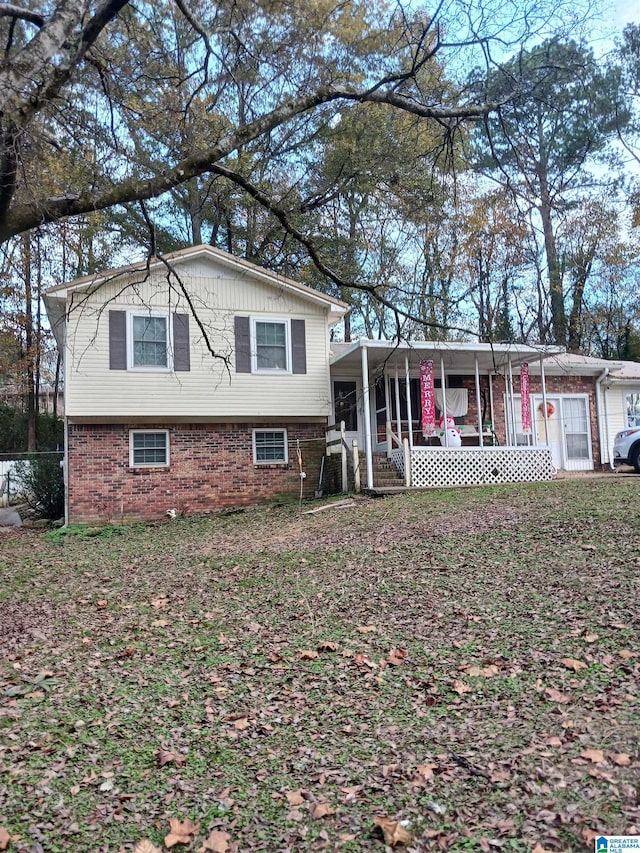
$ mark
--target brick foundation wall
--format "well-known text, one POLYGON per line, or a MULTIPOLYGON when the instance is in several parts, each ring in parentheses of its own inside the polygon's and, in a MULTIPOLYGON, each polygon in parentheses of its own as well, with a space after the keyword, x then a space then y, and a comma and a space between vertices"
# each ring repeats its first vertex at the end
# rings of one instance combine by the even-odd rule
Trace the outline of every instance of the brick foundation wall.
POLYGON ((162 519, 171 507, 186 515, 198 515, 225 508, 255 504, 265 500, 284 497, 294 500, 299 496, 300 482, 295 440, 300 439, 305 473, 304 497, 312 497, 317 486, 320 459, 325 449, 325 429, 323 424, 131 424, 112 425, 68 424, 68 499, 70 523, 98 523, 162 519), (169 429, 170 467, 132 468, 129 464, 129 433, 131 429, 169 429), (252 431, 256 429, 287 428, 289 464, 255 465, 253 461, 252 431))

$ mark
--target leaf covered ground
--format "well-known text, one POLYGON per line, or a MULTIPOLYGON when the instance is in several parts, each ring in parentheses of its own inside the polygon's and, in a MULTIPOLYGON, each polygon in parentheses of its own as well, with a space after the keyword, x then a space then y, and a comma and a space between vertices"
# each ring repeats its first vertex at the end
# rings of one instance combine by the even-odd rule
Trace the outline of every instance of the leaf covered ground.
POLYGON ((382 850, 578 851, 592 849, 595 834, 640 834, 640 644, 639 639, 640 479, 609 477, 524 486, 448 491, 360 500, 350 507, 305 516, 293 508, 268 508, 197 520, 175 520, 156 526, 62 534, 19 529, 0 537, 0 851, 123 851, 382 850))

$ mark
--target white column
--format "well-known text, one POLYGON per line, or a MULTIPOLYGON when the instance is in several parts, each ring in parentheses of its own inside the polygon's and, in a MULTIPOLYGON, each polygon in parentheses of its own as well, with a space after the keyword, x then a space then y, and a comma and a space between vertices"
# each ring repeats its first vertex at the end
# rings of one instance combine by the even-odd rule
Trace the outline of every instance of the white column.
POLYGON ((399 446, 402 444, 402 428, 401 424, 400 401, 399 382, 398 369, 396 365, 395 372, 395 385, 394 385, 396 409, 396 427, 399 446))
POLYGON ((368 355, 366 346, 362 344, 361 350, 362 385, 363 389, 364 424, 365 428, 365 453, 367 473, 367 487, 369 490, 373 489, 373 471, 372 448, 371 419, 369 382, 368 359, 368 355))
POLYGON ((541 379, 543 406, 543 417, 545 437, 545 443, 549 446, 548 418, 547 417, 547 402, 546 381, 544 369, 544 360, 542 356, 540 359, 541 379))
MULTIPOLYGON (((392 444, 391 427, 391 410, 389 382, 390 380, 387 373, 383 373, 383 380, 385 399, 385 424, 387 448, 387 458, 391 457, 392 444)), ((376 423, 376 430, 377 428, 377 421, 376 423)))
POLYGON ((440 360, 441 374, 441 380, 442 402, 443 406, 442 409, 443 425, 444 423, 445 446, 449 447, 449 440, 447 430, 447 410, 446 401, 445 378, 444 360, 442 356, 440 360))
POLYGON ((482 448, 484 444, 483 437, 483 431, 482 412, 481 401, 480 386, 479 367, 477 355, 474 356, 475 375, 475 379, 476 401, 478 417, 479 445, 482 448))
POLYGON ((409 365, 409 361, 408 356, 405 356, 405 369, 406 391, 408 425, 408 437, 410 450, 413 448, 412 408, 411 403, 411 393, 409 365))
POLYGON ((492 438, 492 444, 496 441, 495 437, 496 433, 494 406, 493 383, 491 370, 489 372, 488 378, 489 386, 490 410, 491 428, 493 433, 492 438))
POLYGON ((511 440, 509 443, 515 446, 517 442, 516 439, 516 420, 515 409, 512 362, 511 355, 508 358, 508 386, 507 403, 509 407, 511 440))

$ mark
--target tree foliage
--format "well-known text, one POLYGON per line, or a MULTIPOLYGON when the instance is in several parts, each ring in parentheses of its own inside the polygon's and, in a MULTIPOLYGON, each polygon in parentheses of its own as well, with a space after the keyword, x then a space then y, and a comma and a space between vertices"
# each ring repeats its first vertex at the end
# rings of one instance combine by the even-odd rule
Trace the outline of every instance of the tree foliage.
POLYGON ((570 317, 580 311, 581 286, 573 287, 564 279, 558 236, 559 224, 568 211, 579 202, 581 192, 591 192, 598 179, 593 168, 597 161, 610 163, 612 154, 608 144, 616 130, 628 122, 629 114, 621 105, 619 68, 598 64, 591 50, 582 45, 553 38, 530 50, 522 50, 502 67, 489 75, 487 82, 489 95, 498 100, 510 91, 515 93, 495 115, 487 115, 482 136, 478 138, 481 151, 480 164, 509 189, 516 205, 527 214, 534 213, 543 241, 547 282, 544 294, 549 303, 540 305, 540 315, 549 310, 549 328, 547 334, 541 321, 542 338, 561 345, 576 346, 570 328, 570 317))

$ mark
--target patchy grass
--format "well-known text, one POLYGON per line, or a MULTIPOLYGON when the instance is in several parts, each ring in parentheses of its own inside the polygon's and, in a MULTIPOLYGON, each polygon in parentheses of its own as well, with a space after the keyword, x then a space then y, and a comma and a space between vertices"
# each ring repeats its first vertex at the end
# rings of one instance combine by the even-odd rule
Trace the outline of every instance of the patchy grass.
POLYGON ((375 816, 407 821, 412 850, 587 850, 595 834, 640 833, 638 794, 640 759, 638 588, 640 573, 640 480, 608 478, 513 487, 400 496, 304 517, 293 508, 272 508, 202 520, 176 520, 156 527, 48 534, 22 530, 3 534, 0 597, 0 822, 16 851, 129 851, 144 837, 162 850, 170 819, 191 820, 185 849, 198 850, 213 829, 223 833, 209 849, 250 850, 385 849, 375 816))

